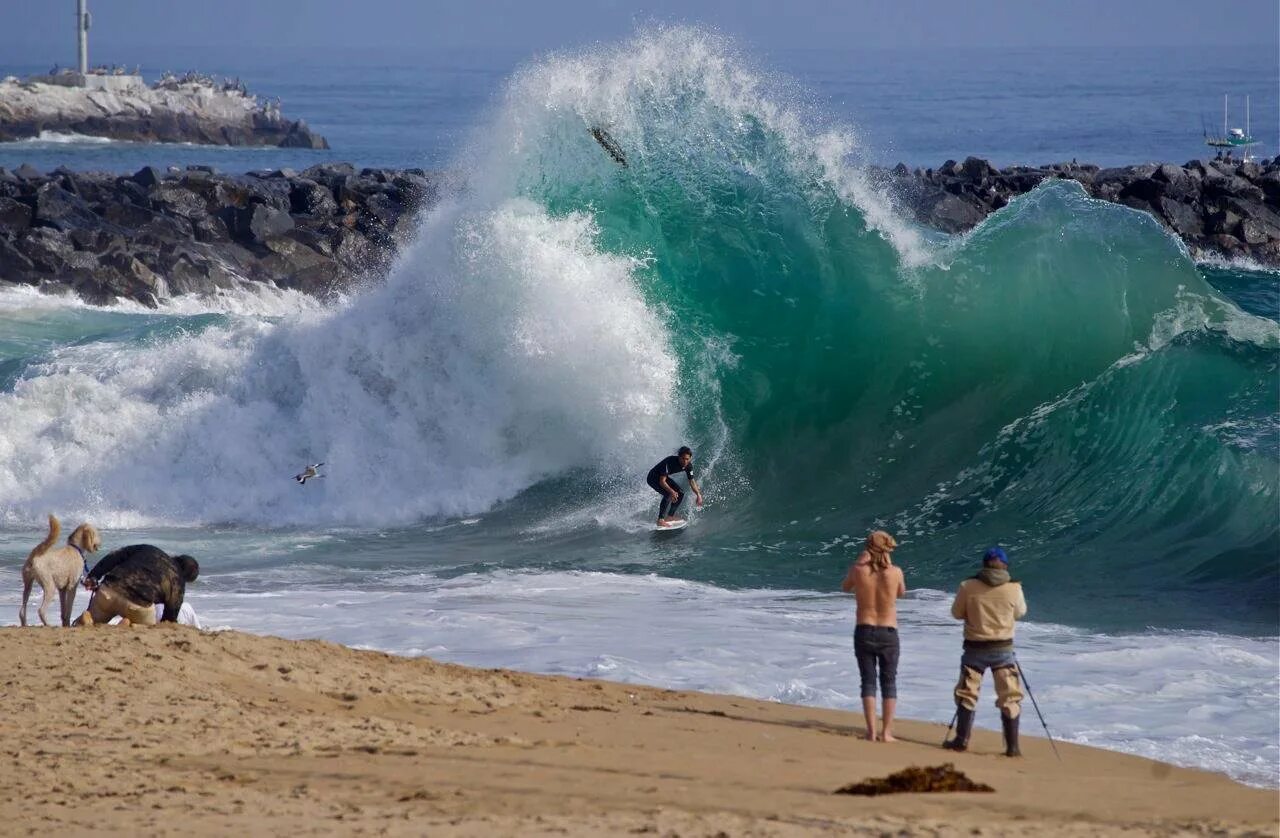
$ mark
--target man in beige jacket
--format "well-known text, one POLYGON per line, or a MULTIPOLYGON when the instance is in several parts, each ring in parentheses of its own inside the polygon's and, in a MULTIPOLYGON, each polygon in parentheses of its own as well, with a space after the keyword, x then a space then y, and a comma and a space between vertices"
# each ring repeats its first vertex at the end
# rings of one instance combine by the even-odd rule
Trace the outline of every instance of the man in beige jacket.
POLYGON ((984 672, 991 668, 996 692, 996 705, 1001 713, 1007 757, 1020 756, 1018 737, 1022 690, 1013 645, 1015 621, 1026 615, 1027 609, 1021 583, 1009 577, 1007 556, 1001 547, 991 547, 983 556, 983 568, 976 576, 961 583, 951 610, 953 618, 965 621, 960 677, 953 693, 957 706, 955 738, 945 742, 943 748, 959 751, 967 751, 984 672))

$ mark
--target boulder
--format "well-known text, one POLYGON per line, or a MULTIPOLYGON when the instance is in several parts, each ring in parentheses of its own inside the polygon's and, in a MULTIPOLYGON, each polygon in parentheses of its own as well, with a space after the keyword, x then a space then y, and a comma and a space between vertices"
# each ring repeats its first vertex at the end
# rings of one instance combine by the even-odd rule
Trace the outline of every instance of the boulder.
POLYGON ((45 183, 37 192, 34 217, 32 223, 39 226, 50 227, 65 231, 77 228, 92 228, 101 224, 100 218, 93 212, 85 201, 54 183, 45 183))
POLYGON ((290 193, 291 212, 295 214, 322 217, 327 217, 337 213, 338 207, 330 188, 312 180, 302 179, 295 182, 290 193))
POLYGON ((163 177, 159 170, 152 166, 146 166, 131 176, 130 180, 147 190, 149 190, 158 185, 163 181, 163 177))
POLYGON ((357 172, 352 164, 344 162, 321 163, 301 171, 302 178, 326 184, 332 186, 332 182, 339 177, 354 176, 357 172))
POLYGON ((1273 205, 1280 206, 1280 169, 1272 169, 1260 175, 1255 181, 1255 185, 1262 189, 1264 193, 1265 200, 1273 205))
POLYGON ((1161 216, 1172 230, 1183 238, 1198 239, 1204 235, 1204 225, 1200 214, 1195 207, 1166 196, 1161 196, 1155 203, 1161 216))
MULTIPOLYGON (((1225 200, 1223 208, 1239 216, 1243 223, 1253 222, 1252 230, 1261 231, 1264 236, 1263 241, 1274 239, 1280 239, 1280 214, 1263 204, 1258 202, 1233 197, 1225 200)), ((1236 233, 1238 237, 1244 240, 1249 244, 1258 244, 1262 242, 1251 241, 1243 235, 1236 233)))
POLYGON ((13 173, 18 179, 29 182, 38 180, 42 178, 41 172, 29 164, 23 162, 13 173))
POLYGON ((34 213, 31 207, 26 204, 7 197, 0 197, 0 231, 6 231, 13 234, 26 230, 31 224, 34 213))
POLYGON ((1262 220, 1255 218, 1245 218, 1239 226, 1238 236, 1246 245, 1260 245, 1277 238, 1278 231, 1273 227, 1269 227, 1262 220))
POLYGON ((165 278, 170 291, 175 294, 202 293, 210 293, 218 289, 231 289, 242 283, 241 277, 222 260, 210 258, 203 254, 187 248, 177 248, 169 253, 164 259, 162 266, 165 278))
POLYGON ((137 228, 133 238, 136 243, 150 247, 160 247, 190 240, 193 234, 192 222, 187 218, 180 216, 169 216, 157 214, 149 222, 137 228))
POLYGON ((1031 191, 1043 181, 1046 175, 1040 172, 1014 172, 1010 173, 1001 173, 995 183, 997 189, 1006 194, 1020 194, 1031 191))
POLYGON ((1262 189, 1245 179, 1234 174, 1223 174, 1219 172, 1212 172, 1203 179, 1203 192, 1208 197, 1237 197, 1253 201, 1261 202, 1265 197, 1262 189))
POLYGON ((1158 168, 1152 176, 1152 180, 1165 184, 1160 194, 1165 194, 1177 200, 1189 199, 1196 193, 1200 178, 1199 172, 1189 171, 1185 168, 1169 164, 1164 164, 1158 168))
POLYGON ((40 280, 35 276, 36 270, 35 266, 31 259, 17 248, 14 242, 4 237, 0 237, 0 281, 23 284, 35 284, 40 280))
POLYGON ((437 199, 438 191, 436 184, 425 176, 411 171, 407 171, 392 179, 392 183, 402 195, 406 208, 412 210, 419 208, 425 203, 432 203, 437 199))
POLYGON ((16 248, 32 262, 35 270, 52 275, 59 273, 65 266, 74 249, 63 233, 55 228, 47 227, 36 227, 29 230, 26 235, 16 240, 16 248))
POLYGON ((193 222, 193 232, 196 240, 200 242, 209 243, 225 242, 230 240, 230 232, 224 220, 218 216, 207 216, 193 222))
POLYGON ((364 211, 367 215, 375 219, 383 227, 389 229, 393 227, 403 211, 403 207, 386 193, 375 193, 368 198, 365 204, 364 211))
POLYGON ((324 137, 314 134, 303 121, 299 120, 279 143, 279 147, 290 148, 302 148, 318 150, 328 149, 329 145, 324 137))
POLYGON ((154 211, 144 206, 140 206, 132 203, 110 203, 103 206, 100 212, 101 217, 108 223, 127 229, 137 229, 161 217, 154 211))
POLYGON ((982 207, 971 199, 963 198, 943 191, 933 201, 928 201, 924 208, 924 214, 920 219, 923 223, 948 233, 963 232, 973 228, 985 218, 986 213, 982 207))
POLYGON ((297 289, 312 294, 327 294, 334 282, 336 271, 331 259, 306 246, 293 237, 278 237, 266 244, 271 253, 263 259, 261 265, 280 287, 297 289))
POLYGON ((1234 170, 1236 175, 1251 181, 1253 181, 1263 173, 1263 167, 1257 163, 1251 161, 1249 162, 1241 162, 1234 170))
POLYGON ((1224 209, 1211 213, 1206 220, 1207 233, 1217 236, 1234 236, 1242 219, 1237 213, 1224 209))
POLYGON ((155 188, 150 195, 153 208, 166 215, 179 216, 189 220, 204 217, 208 212, 205 200, 186 186, 171 182, 166 182, 155 188))
POLYGON ((232 234, 238 240, 253 244, 262 244, 270 239, 283 234, 294 228, 293 218, 287 213, 262 203, 256 203, 235 212, 232 234))
POLYGON ((137 286, 154 293, 160 286, 159 277, 141 261, 132 255, 123 251, 117 250, 100 255, 97 261, 100 266, 115 269, 125 280, 127 284, 121 291, 120 296, 136 298, 137 286))
POLYGON ((248 203, 264 204, 282 212, 288 214, 291 208, 290 192, 292 187, 290 182, 282 179, 245 179, 237 182, 248 192, 248 203))
POLYGON ((1209 237, 1209 242, 1215 249, 1228 256, 1232 256, 1237 255, 1242 252, 1243 246, 1240 240, 1229 234, 1216 234, 1209 237))
POLYGON ((150 200, 148 190, 131 179, 122 177, 115 180, 113 189, 109 197, 105 197, 101 202, 104 206, 108 204, 130 203, 135 205, 150 208, 150 200))
POLYGON ((1165 193, 1166 185, 1163 181, 1153 178, 1140 178, 1132 181, 1120 190, 1117 197, 1123 202, 1128 198, 1136 198, 1148 203, 1153 203, 1165 193))
POLYGON ((961 167, 963 176, 970 181, 981 182, 987 178, 997 176, 1000 172, 986 160, 971 156, 966 158, 961 167))

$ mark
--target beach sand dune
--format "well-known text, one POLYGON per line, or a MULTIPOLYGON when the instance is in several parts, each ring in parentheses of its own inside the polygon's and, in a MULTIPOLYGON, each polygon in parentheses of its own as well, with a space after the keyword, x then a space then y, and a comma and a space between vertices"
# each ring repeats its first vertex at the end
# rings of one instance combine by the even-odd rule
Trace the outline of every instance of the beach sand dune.
POLYGON ((1250 789, 1219 776, 1084 747, 1062 745, 1059 763, 1046 740, 1024 736, 1022 760, 1003 758, 998 733, 977 731, 970 754, 941 751, 943 725, 903 722, 896 745, 863 742, 859 715, 720 696, 447 665, 336 646, 165 625, 152 628, 0 629, 0 735, 3 833, 198 835, 254 834, 527 835, 801 835, 814 833, 896 835, 1276 835, 1280 827, 1275 790, 1250 789), (995 793, 910 794, 864 797, 832 794, 840 786, 904 769, 949 763, 995 793))

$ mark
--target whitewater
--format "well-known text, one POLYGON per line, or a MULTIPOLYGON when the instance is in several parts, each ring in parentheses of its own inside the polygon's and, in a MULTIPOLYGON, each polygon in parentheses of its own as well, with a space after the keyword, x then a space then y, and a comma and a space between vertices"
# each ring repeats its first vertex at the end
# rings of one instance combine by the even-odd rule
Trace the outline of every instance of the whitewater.
MULTIPOLYGON (((1278 490, 1276 319, 1225 294, 1149 216, 1090 200, 1073 184, 1050 184, 1012 203, 965 237, 946 238, 908 225, 867 169, 859 133, 806 106, 803 94, 710 34, 675 27, 585 52, 549 56, 518 71, 457 156, 458 187, 433 209, 385 281, 328 306, 275 290, 175 303, 158 311, 93 307, 15 290, 0 295, 0 605, 16 611, 18 569, 48 512, 98 525, 108 547, 144 541, 198 556, 203 571, 190 596, 206 623, 471 663, 721 691, 838 708, 857 705, 850 602, 832 592, 869 527, 892 529, 912 593, 903 605, 902 713, 946 723, 960 637, 946 610, 950 593, 990 542, 1007 546, 1032 607, 1019 652, 1054 732, 1065 738, 1226 772, 1249 783, 1279 785, 1278 490), (686 443, 694 447, 708 506, 681 535, 649 535, 655 497, 642 478, 655 460, 686 443), (301 488, 290 479, 303 464, 324 460, 327 477, 301 488), (622 168, 591 137, 603 127, 627 154, 622 168)), ((993 727, 997 716, 984 698, 978 724, 993 727)))

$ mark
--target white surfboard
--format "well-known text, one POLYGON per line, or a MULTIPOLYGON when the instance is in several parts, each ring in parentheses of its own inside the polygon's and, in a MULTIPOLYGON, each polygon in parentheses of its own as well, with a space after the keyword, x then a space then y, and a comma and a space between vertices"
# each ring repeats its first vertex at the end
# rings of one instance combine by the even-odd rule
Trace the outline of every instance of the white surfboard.
POLYGON ((688 524, 688 519, 682 519, 665 525, 661 524, 655 525, 654 530, 660 532, 676 531, 685 528, 688 524))

